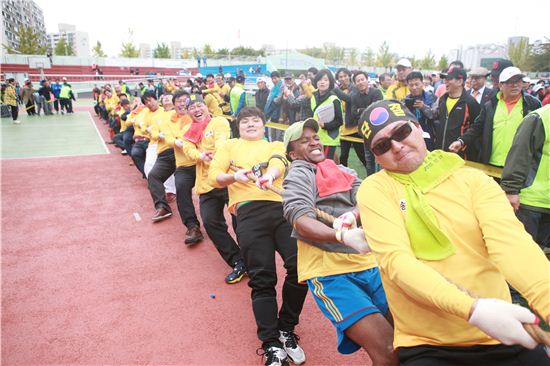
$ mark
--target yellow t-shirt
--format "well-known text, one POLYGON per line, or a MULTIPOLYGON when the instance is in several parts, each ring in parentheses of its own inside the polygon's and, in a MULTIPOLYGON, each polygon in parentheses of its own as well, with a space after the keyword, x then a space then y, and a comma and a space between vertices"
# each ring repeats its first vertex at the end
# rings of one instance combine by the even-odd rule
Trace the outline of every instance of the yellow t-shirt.
POLYGON ((357 200, 366 237, 379 265, 382 280, 394 321, 394 348, 424 345, 444 345, 455 346, 488 345, 499 343, 467 322, 475 297, 501 299, 510 303, 510 295, 505 276, 513 287, 522 293, 532 307, 546 319, 550 314, 550 264, 540 249, 515 216, 512 208, 499 186, 492 178, 473 168, 463 167, 425 195, 426 201, 433 210, 440 227, 456 248, 455 254, 441 261, 427 261, 417 259, 412 251, 404 221, 407 203, 404 186, 382 171, 366 178, 359 189, 357 200))
POLYGON ((219 106, 219 102, 213 94, 206 94, 204 97, 205 104, 206 104, 209 111, 212 116, 220 116, 224 115, 222 110, 219 106))
POLYGON ((158 144, 158 138, 153 138, 150 131, 152 131, 154 125, 160 126, 162 120, 165 113, 163 107, 158 107, 158 109, 153 112, 146 108, 145 107, 145 111, 143 118, 142 130, 146 131, 150 139, 150 144, 158 144))
MULTIPOLYGON (((175 148, 174 143, 176 138, 182 139, 182 131, 183 127, 191 122, 191 116, 186 115, 179 117, 174 110, 163 113, 160 125, 153 124, 152 129, 150 134, 152 139, 158 141, 157 150, 157 155, 171 148, 175 148), (163 132, 164 136, 163 140, 158 138, 160 132, 163 132)), ((181 155, 183 155, 183 151, 179 149, 181 155)), ((192 163, 188 165, 195 165, 192 163)))
POLYGON ((195 144, 183 138, 183 152, 188 159, 196 163, 196 180, 195 189, 197 194, 204 194, 215 188, 208 183, 208 171, 211 163, 201 160, 201 156, 203 152, 214 152, 214 154, 226 143, 230 136, 230 127, 228 121, 223 117, 213 117, 204 130, 200 141, 196 144, 195 144))
POLYGON ((149 134, 146 130, 146 126, 147 127, 144 123, 145 116, 149 113, 149 109, 145 107, 142 109, 137 113, 130 117, 130 122, 133 123, 134 127, 134 137, 142 137, 149 138, 149 134))
POLYGON ((449 96, 446 101, 446 102, 447 115, 449 115, 459 99, 459 97, 457 98, 453 98, 449 96))
MULTIPOLYGON (((216 151, 216 155, 211 164, 208 176, 210 185, 214 187, 222 187, 216 182, 216 177, 222 173, 227 173, 232 174, 233 172, 230 168, 231 164, 241 168, 248 169, 252 168, 255 164, 260 163, 269 162, 268 168, 274 166, 278 167, 282 175, 273 182, 273 186, 282 189, 282 182, 285 170, 285 165, 279 158, 269 159, 275 155, 285 157, 285 150, 282 142, 269 142, 265 140, 250 141, 238 138, 240 139, 231 139, 220 149, 216 151)), ((252 182, 246 183, 236 182, 228 186, 229 200, 229 211, 235 214, 238 204, 248 201, 253 201, 264 200, 269 201, 282 202, 282 197, 270 190, 265 190, 260 189, 252 182)), ((267 168, 261 171, 266 173, 267 168)))
POLYGON ((300 240, 297 241, 298 249, 298 281, 303 282, 316 277, 336 275, 346 273, 363 271, 377 266, 376 259, 372 253, 366 254, 356 254, 329 252, 318 248, 300 240))
MULTIPOLYGON (((174 136, 179 140, 184 141, 184 137, 183 137, 188 130, 192 122, 190 115, 179 116, 175 114, 171 116, 172 121, 177 120, 176 123, 180 124, 181 128, 178 135, 174 136)), ((175 158, 177 167, 187 167, 195 165, 195 161, 191 159, 184 153, 183 149, 178 147, 174 145, 175 158)))

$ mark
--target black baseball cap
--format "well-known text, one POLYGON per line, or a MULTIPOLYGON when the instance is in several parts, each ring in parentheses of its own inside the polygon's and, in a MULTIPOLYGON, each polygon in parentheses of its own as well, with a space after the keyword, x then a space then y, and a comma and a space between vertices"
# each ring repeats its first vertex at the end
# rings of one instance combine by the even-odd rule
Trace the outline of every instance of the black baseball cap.
POLYGON ((467 74, 465 70, 455 66, 451 66, 441 74, 441 78, 452 79, 459 79, 466 80, 467 76, 467 74))
POLYGON ((491 73, 491 77, 499 78, 500 74, 505 68, 509 67, 514 66, 512 62, 510 60, 504 59, 497 59, 497 60, 493 62, 491 73))

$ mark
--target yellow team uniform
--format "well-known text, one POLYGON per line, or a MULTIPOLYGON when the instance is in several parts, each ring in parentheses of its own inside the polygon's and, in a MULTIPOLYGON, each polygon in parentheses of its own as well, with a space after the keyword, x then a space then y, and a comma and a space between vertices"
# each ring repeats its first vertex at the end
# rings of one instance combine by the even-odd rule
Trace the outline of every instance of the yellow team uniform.
POLYGON ((165 113, 163 107, 158 107, 158 109, 153 112, 146 108, 145 109, 145 113, 143 117, 143 125, 142 129, 147 131, 148 135, 151 144, 158 144, 158 135, 154 138, 150 135, 154 125, 160 126, 162 120, 165 113))
MULTIPOLYGON (((264 172, 270 167, 277 166, 282 175, 273 182, 273 186, 282 189, 282 185, 285 169, 285 165, 279 158, 272 158, 274 155, 285 156, 284 145, 280 142, 269 142, 263 139, 256 141, 250 141, 242 139, 230 139, 222 148, 216 151, 215 157, 211 163, 208 175, 208 183, 212 186, 218 188, 222 188, 216 181, 216 177, 221 173, 227 173, 232 174, 230 167, 231 164, 244 169, 249 169, 258 163, 265 163, 269 162, 269 166, 262 171, 264 172)), ((246 183, 236 182, 228 186, 229 200, 228 208, 230 212, 235 213, 237 206, 242 203, 253 200, 258 201, 262 200, 269 201, 282 202, 282 197, 270 190, 262 190, 251 183, 246 183)))
POLYGON ((200 159, 203 152, 216 152, 226 143, 230 136, 230 127, 228 121, 223 117, 213 117, 203 132, 202 139, 196 144, 193 143, 183 138, 183 152, 188 159, 196 164, 196 179, 195 190, 198 195, 203 194, 215 189, 208 182, 208 171, 211 164, 200 159))
POLYGON ((550 264, 513 214, 511 206, 499 186, 489 177, 474 168, 462 167, 447 179, 424 195, 436 218, 440 228, 455 247, 456 253, 442 260, 419 260, 413 253, 404 221, 406 210, 406 196, 404 185, 392 178, 384 171, 368 177, 360 187, 357 200, 361 213, 361 220, 369 244, 378 261, 384 287, 394 320, 394 347, 409 347, 422 345, 453 346, 491 345, 500 343, 468 323, 469 314, 476 297, 501 299, 510 303, 510 293, 504 274, 509 279, 512 286, 520 291, 528 299, 531 306, 545 318, 550 315, 550 264), (530 264, 517 270, 517 261, 530 264))

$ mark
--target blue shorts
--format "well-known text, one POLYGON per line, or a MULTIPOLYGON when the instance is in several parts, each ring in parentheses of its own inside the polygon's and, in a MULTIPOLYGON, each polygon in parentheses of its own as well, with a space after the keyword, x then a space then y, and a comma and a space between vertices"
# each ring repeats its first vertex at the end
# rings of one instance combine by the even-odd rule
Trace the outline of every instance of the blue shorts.
POLYGON ((386 315, 388 311, 388 306, 385 293, 382 284, 378 268, 375 267, 364 271, 314 278, 306 281, 322 313, 331 321, 336 328, 338 340, 338 351, 343 354, 350 354, 362 348, 344 334, 345 330, 364 317, 373 313, 380 313, 386 315))

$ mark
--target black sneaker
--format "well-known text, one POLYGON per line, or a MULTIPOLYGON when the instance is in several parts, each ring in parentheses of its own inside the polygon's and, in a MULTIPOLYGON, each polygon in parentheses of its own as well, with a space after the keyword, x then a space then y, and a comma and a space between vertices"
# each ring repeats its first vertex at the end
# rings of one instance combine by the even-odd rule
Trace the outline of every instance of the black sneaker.
POLYGON ((265 357, 265 361, 264 366, 289 366, 288 360, 286 352, 282 348, 275 346, 270 346, 263 349, 261 348, 256 351, 257 354, 265 357))
POLYGON ((279 341, 283 344, 283 347, 288 357, 294 364, 299 365, 305 362, 306 360, 305 354, 302 348, 298 345, 299 336, 292 331, 280 331, 279 341))
POLYGON ((238 261, 235 265, 231 273, 228 274, 225 278, 225 282, 229 284, 233 284, 241 281, 242 279, 246 274, 246 267, 243 261, 238 261))

